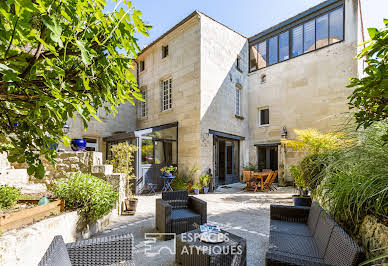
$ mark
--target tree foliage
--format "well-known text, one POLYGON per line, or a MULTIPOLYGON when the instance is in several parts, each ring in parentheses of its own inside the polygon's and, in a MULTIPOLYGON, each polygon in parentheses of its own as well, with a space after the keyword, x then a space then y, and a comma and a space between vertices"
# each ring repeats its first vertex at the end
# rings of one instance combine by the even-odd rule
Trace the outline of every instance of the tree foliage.
POLYGON ((147 34, 149 27, 143 23, 140 12, 133 7, 130 1, 125 0, 110 11, 104 10, 106 4, 104 0, 0 0, 0 144, 0 151, 6 151, 11 162, 28 162, 28 174, 43 177, 45 170, 39 157, 44 154, 48 160, 54 162, 56 154, 50 147, 60 141, 68 146, 69 138, 64 135, 62 129, 66 121, 78 111, 86 127, 91 118, 99 120, 95 113, 98 108, 103 108, 107 114, 116 115, 117 106, 127 101, 134 103, 133 99, 141 99, 133 71, 133 61, 140 49, 137 44, 136 34, 147 34), (125 8, 118 8, 124 3, 125 8))
MULTIPOLYGON (((385 120, 384 119, 388 117, 388 19, 384 19, 385 28, 381 30, 374 28, 369 28, 368 31, 371 40, 365 43, 368 45, 358 54, 357 58, 360 59, 366 58, 365 63, 366 61, 367 66, 364 70, 365 76, 361 78, 352 78, 348 87, 353 87, 355 88, 352 94, 349 98, 349 102, 350 108, 356 108, 355 118, 359 128, 360 127, 368 128, 373 122, 385 120)), ((388 140, 388 132, 386 132, 382 138, 387 142, 388 140)))

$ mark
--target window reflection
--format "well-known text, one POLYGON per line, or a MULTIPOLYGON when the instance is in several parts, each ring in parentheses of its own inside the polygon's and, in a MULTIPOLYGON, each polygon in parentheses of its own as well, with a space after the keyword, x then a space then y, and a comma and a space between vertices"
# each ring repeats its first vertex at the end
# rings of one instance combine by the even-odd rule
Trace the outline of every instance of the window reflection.
POLYGON ((304 52, 307 52, 315 50, 315 19, 304 24, 304 52))
POLYGON ((317 49, 325 46, 328 45, 328 14, 326 14, 322 16, 317 18, 316 21, 316 47, 317 49))
POLYGON ((292 56, 295 57, 302 54, 303 52, 303 25, 297 27, 292 30, 292 56))
POLYGON ((274 37, 269 39, 268 43, 269 49, 269 57, 268 62, 269 60, 269 65, 270 65, 274 64, 278 62, 278 36, 276 36, 274 37))
POLYGON ((250 48, 250 71, 253 71, 257 69, 257 58, 258 54, 257 47, 256 45, 252 45, 250 48))
POLYGON ((153 147, 154 147, 152 139, 142 139, 142 164, 152 164, 153 162, 153 147))
POLYGON ((279 62, 286 60, 289 58, 289 31, 286 32, 279 35, 279 62))
POLYGON ((333 43, 339 42, 339 41, 343 40, 343 8, 340 8, 331 12, 330 13, 330 19, 329 17, 330 25, 329 30, 330 36, 329 40, 330 44, 333 43))
POLYGON ((266 47, 266 41, 262 42, 257 45, 258 55, 258 67, 259 69, 267 66, 267 62, 266 47))

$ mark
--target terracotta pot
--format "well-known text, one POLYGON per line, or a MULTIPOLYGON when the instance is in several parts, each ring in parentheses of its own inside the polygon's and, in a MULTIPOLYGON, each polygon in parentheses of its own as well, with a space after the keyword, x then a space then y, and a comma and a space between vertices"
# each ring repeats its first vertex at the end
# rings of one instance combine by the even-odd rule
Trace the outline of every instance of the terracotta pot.
POLYGON ((132 199, 125 199, 125 206, 127 211, 136 211, 137 203, 138 203, 138 199, 134 198, 132 199))
POLYGON ((192 184, 193 186, 192 182, 189 182, 187 185, 187 191, 190 193, 192 190, 192 184))

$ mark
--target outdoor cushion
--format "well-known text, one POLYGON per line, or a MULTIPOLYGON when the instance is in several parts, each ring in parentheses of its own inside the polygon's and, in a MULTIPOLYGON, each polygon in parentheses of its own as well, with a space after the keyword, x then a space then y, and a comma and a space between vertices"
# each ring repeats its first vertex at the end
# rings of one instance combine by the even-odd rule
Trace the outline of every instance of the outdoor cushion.
POLYGON ((270 241, 269 247, 270 249, 294 254, 299 255, 316 258, 320 258, 319 252, 317 247, 312 237, 305 236, 295 235, 273 231, 271 231, 270 236, 269 243, 270 241))
POLYGON ((266 265, 294 265, 313 266, 311 265, 318 266, 325 266, 327 265, 322 258, 316 258, 308 256, 300 255, 289 253, 282 251, 269 249, 266 254, 266 265), (286 262, 289 264, 283 263, 279 263, 279 261, 286 262))
POLYGON ((189 209, 173 209, 171 213, 171 216, 172 220, 176 220, 189 218, 193 218, 198 217, 200 220, 200 215, 196 213, 189 209))
POLYGON ((356 265, 364 260, 364 255, 362 250, 350 237, 342 228, 337 225, 335 225, 332 231, 330 238, 324 257, 325 262, 329 264, 336 265, 356 265))
POLYGON ((311 232, 314 233, 317 223, 317 222, 319 218, 319 214, 324 210, 319 205, 317 202, 313 202, 311 206, 307 222, 307 224, 311 232))
POLYGON ((55 236, 49 247, 41 260, 38 265, 41 266, 54 266, 58 265, 65 266, 71 266, 71 263, 69 255, 66 246, 62 237, 63 236, 55 236))
POLYGON ((307 225, 303 223, 297 223, 285 221, 277 220, 271 220, 270 231, 273 232, 271 231, 286 233, 293 235, 309 236, 309 237, 313 236, 307 225))
POLYGON ((323 257, 325 253, 329 240, 331 234, 335 223, 325 211, 322 211, 318 220, 313 237, 318 248, 320 256, 323 257))

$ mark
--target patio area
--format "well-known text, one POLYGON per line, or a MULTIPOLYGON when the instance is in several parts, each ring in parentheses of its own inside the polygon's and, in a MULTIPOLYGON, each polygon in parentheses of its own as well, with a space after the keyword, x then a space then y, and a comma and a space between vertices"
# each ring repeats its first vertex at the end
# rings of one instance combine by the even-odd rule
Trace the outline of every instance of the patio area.
MULTIPOLYGON (((247 265, 264 265, 265 253, 268 247, 269 228, 270 224, 269 211, 270 204, 292 205, 292 200, 291 195, 295 193, 294 188, 290 187, 281 187, 274 191, 259 193, 246 192, 242 190, 245 186, 245 184, 236 183, 234 184, 218 188, 215 193, 195 195, 199 198, 207 202, 208 224, 217 225, 222 229, 246 239, 247 241, 247 265)), ((144 234, 155 232, 155 199, 161 197, 160 193, 154 196, 138 196, 139 200, 137 211, 135 216, 121 216, 111 222, 111 223, 105 231, 95 236, 104 236, 112 234, 128 233, 132 233, 134 237, 134 261, 135 265, 175 265, 175 255, 171 254, 167 248, 174 250, 174 240, 164 241, 158 240, 154 243, 145 239, 144 234)))

